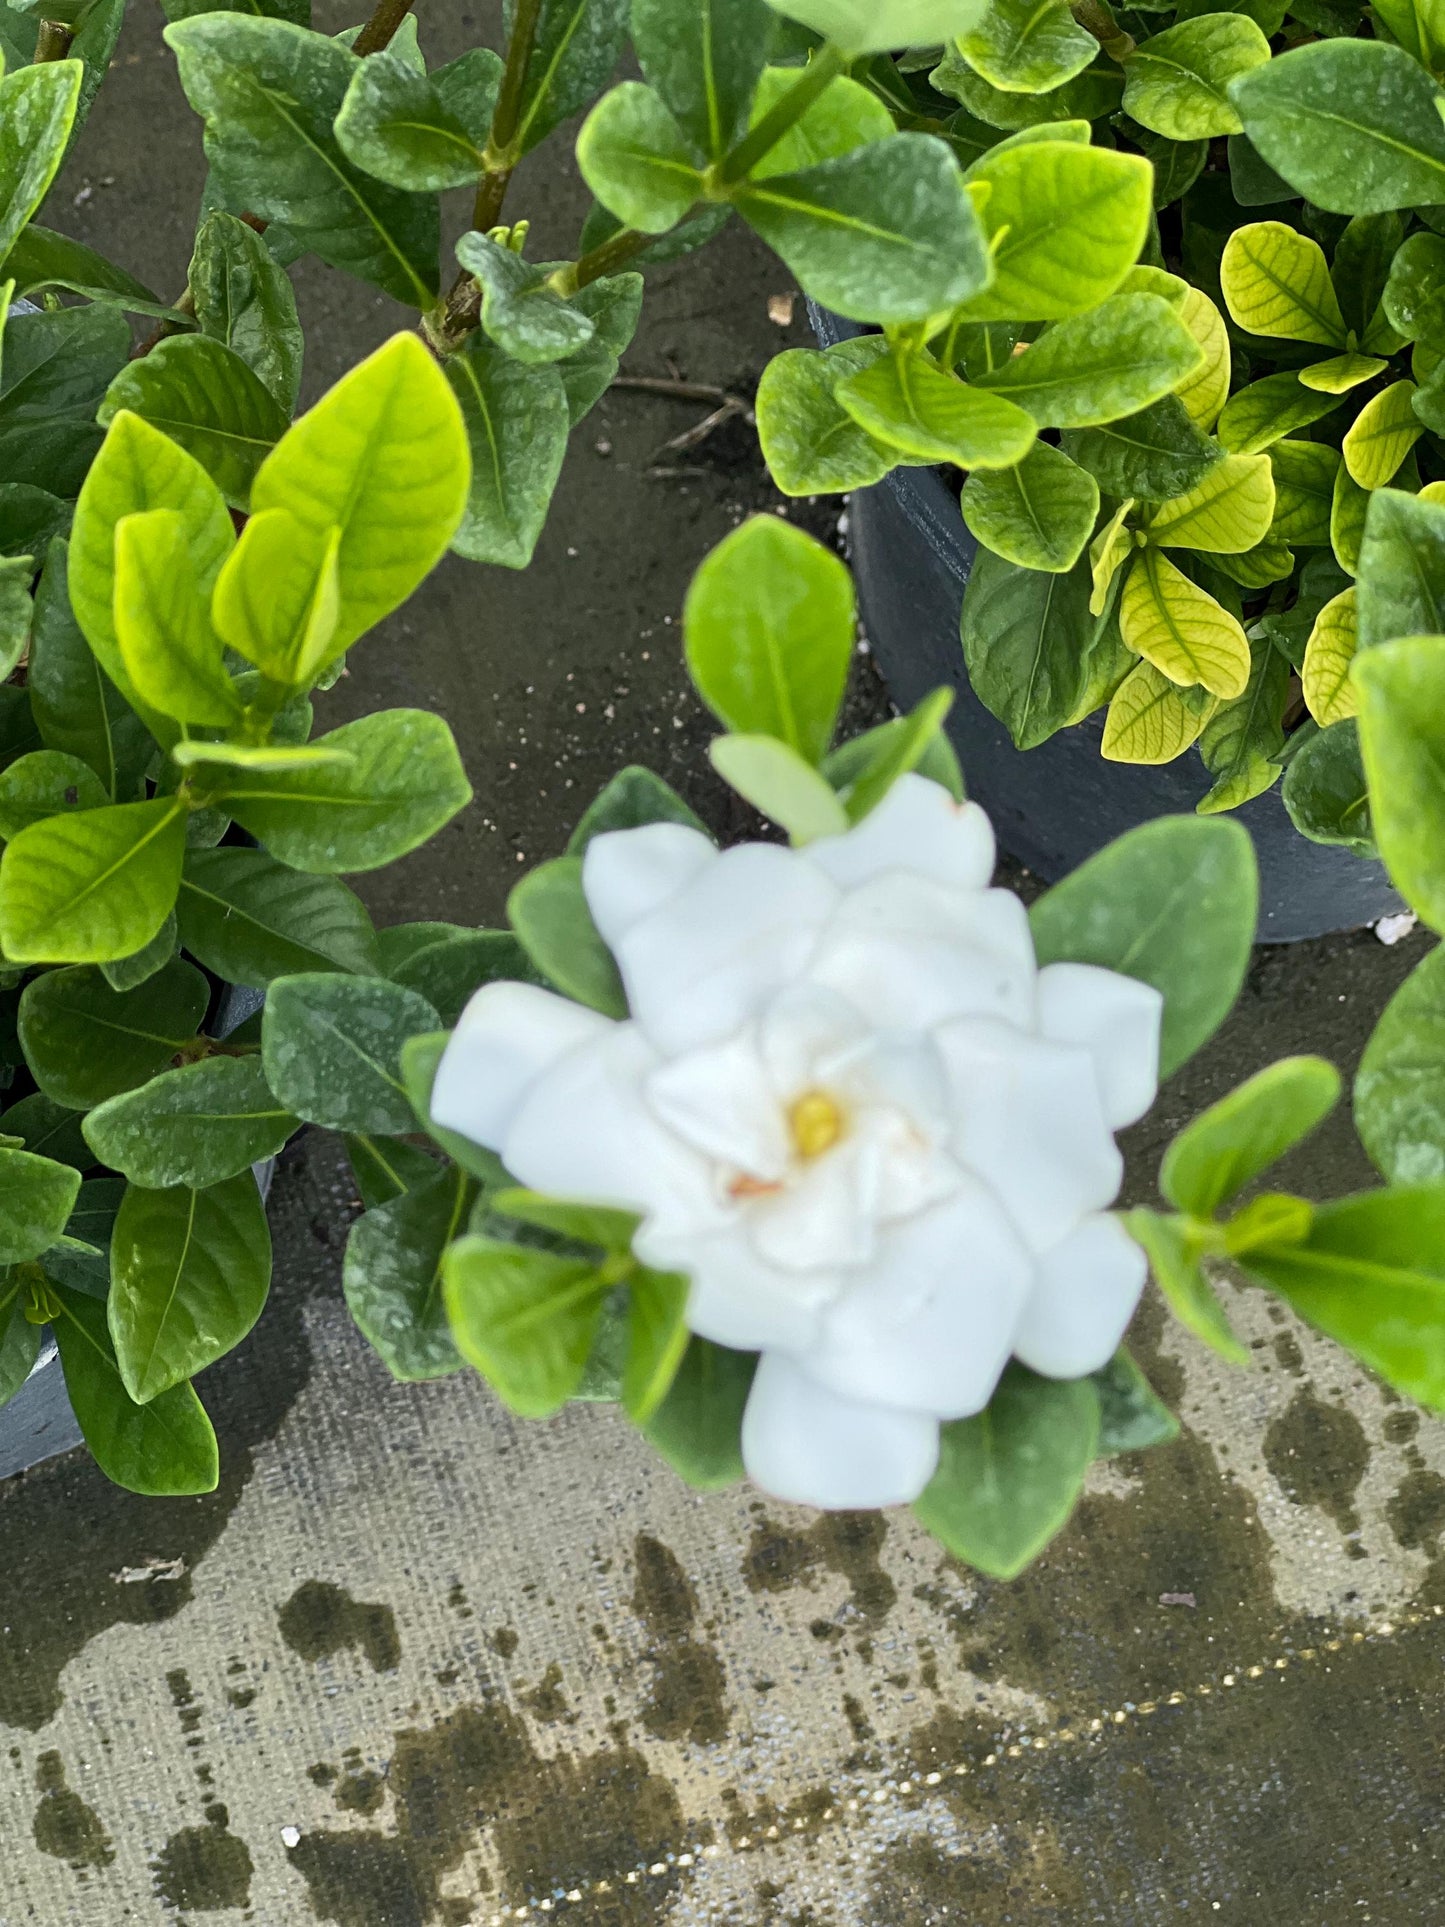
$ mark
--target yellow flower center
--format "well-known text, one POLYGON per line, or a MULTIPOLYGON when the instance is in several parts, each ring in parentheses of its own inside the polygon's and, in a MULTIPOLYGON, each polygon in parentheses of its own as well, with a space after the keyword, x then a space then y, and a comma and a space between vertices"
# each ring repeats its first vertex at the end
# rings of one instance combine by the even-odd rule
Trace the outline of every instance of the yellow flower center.
POLYGON ((845 1115, 835 1099, 824 1091, 816 1089, 804 1093, 790 1106, 788 1120, 795 1149, 802 1159, 811 1160, 830 1150, 844 1134, 846 1126, 845 1115))

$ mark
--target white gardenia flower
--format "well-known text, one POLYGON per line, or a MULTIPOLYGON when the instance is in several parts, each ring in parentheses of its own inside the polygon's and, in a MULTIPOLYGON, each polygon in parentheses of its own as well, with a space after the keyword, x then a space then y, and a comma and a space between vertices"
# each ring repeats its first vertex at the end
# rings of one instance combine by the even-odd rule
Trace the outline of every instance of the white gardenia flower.
POLYGON ((495 1150, 518 1182, 548 1193, 630 1209, 642 1217, 633 1247, 642 1263, 690 1276, 689 1326, 720 1345, 762 1352, 743 1426, 743 1455, 753 1481, 777 1497, 828 1508, 884 1506, 916 1499, 936 1468, 940 1423, 982 1410, 1011 1354, 1041 1374, 1070 1379, 1106 1364, 1131 1318, 1147 1272, 1144 1255, 1110 1215, 1123 1170, 1112 1132, 1142 1116, 1155 1096, 1162 1001, 1155 989, 1093 965, 1036 963, 1027 917, 1015 895, 990 887, 995 841, 982 809, 911 773, 855 828, 796 850, 754 842, 720 852, 699 832, 668 822, 594 837, 582 876, 591 915, 618 962, 632 1017, 618 1022, 537 987, 510 982, 485 985, 470 1001, 441 1062, 431 1099, 436 1122, 495 1150))

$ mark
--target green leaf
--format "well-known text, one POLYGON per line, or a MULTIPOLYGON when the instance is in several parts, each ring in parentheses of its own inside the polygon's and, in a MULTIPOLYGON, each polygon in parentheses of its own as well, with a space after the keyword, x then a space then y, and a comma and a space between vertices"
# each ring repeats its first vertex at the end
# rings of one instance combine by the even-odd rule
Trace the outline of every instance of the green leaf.
POLYGON ((177 1385, 142 1406, 131 1398, 120 1373, 107 1327, 105 1306, 77 1292, 57 1286, 61 1313, 54 1325, 71 1406, 99 1469, 114 1483, 134 1492, 156 1496, 184 1496, 214 1491, 220 1475, 215 1433, 191 1385, 177 1385))
POLYGON ((1436 82, 1402 50, 1377 41, 1330 38, 1285 53, 1233 83, 1229 95, 1254 145, 1273 168, 1317 206, 1336 213, 1366 214, 1445 200, 1445 127, 1436 109, 1436 82))
POLYGON ((1182 816, 1159 818, 1121 836, 1038 899, 1029 911, 1039 965, 1062 960, 1096 964, 1153 985, 1165 998, 1160 1064, 1161 1078, 1171 1075, 1210 1038, 1233 1006, 1250 959, 1257 915, 1258 882, 1252 842, 1241 826, 1218 819, 1182 816))
POLYGON ((26 1318, 19 1282, 12 1273, 10 1281, 0 1277, 0 1408, 8 1403, 25 1383, 38 1359, 42 1342, 42 1330, 26 1318))
POLYGON ((1092 475, 1060 450, 1039 442, 1012 468, 974 471, 962 489, 961 507, 965 524, 979 542, 1020 567, 1061 573, 1073 568, 1092 536, 1099 507, 1099 487, 1092 475))
POLYGON ((630 1255, 632 1240, 640 1221, 636 1214, 623 1210, 560 1198, 519 1187, 507 1187, 487 1197, 487 1212, 498 1214, 578 1243, 597 1247, 602 1253, 630 1255))
POLYGON ((1389 484, 1425 428, 1412 407, 1417 390, 1414 383, 1401 379, 1370 398, 1344 436, 1342 446, 1343 459, 1354 482, 1363 489, 1373 490, 1389 484))
POLYGON ((905 47, 931 47, 950 40, 972 27, 981 12, 980 0, 770 0, 779 13, 796 20, 855 55, 905 47))
POLYGON ((656 1415, 676 1377, 691 1339, 685 1316, 691 1287, 686 1277, 639 1268, 629 1278, 628 1345, 621 1389, 622 1403, 633 1423, 644 1428, 656 1415))
POLYGON ((414 308, 429 308, 437 293, 438 219, 436 201, 382 184, 350 163, 337 143, 332 128, 361 60, 338 42, 283 21, 214 12, 169 25, 163 35, 177 56, 181 80, 191 104, 206 122, 206 154, 231 204, 286 226, 303 248, 414 308))
POLYGON ((30 753, 9 764, 0 775, 0 838, 10 839, 30 824, 67 811, 95 809, 107 801, 103 786, 89 766, 78 759, 55 751, 43 750, 30 753))
POLYGON ((1040 427, 1083 428, 1133 413, 1162 398, 1201 364, 1201 349, 1171 306, 1156 294, 1123 294, 1110 297, 1089 313, 1072 317, 1049 328, 1023 353, 1015 355, 994 372, 975 376, 978 385, 1003 394, 1028 411, 1040 427))
POLYGON ((956 758, 941 730, 953 703, 953 691, 942 687, 923 699, 912 712, 866 732, 826 759, 822 771, 838 789, 850 824, 861 821, 881 802, 898 777, 915 769, 950 792, 956 801, 963 801, 963 785, 956 758))
POLYGON ((1270 788, 1280 775, 1278 757, 1286 742, 1282 719, 1289 701, 1290 665, 1268 637, 1250 637, 1251 666, 1249 683, 1243 695, 1219 708, 1205 725, 1200 737, 1200 752, 1215 782, 1196 808, 1202 815, 1236 808, 1270 788))
MULTIPOLYGON (((344 752, 349 761, 255 774, 215 767, 215 800, 284 864, 316 874, 364 871, 384 866, 424 842, 462 809, 472 796, 451 731, 440 717, 420 710, 389 710, 362 717, 320 738, 315 746, 344 752)), ((0 867, 0 919, 3 923, 4 878, 0 867)))
POLYGON ((372 1135, 402 1135, 413 1128, 413 1108, 401 1073, 401 1051, 408 1038, 437 1029, 436 1011, 415 992, 381 979, 320 972, 278 979, 270 985, 263 1022, 262 1052, 267 1082, 279 1101, 294 1115, 332 1129, 372 1135))
POLYGON ((177 910, 183 945, 225 983, 242 983, 260 991, 276 979, 312 969, 353 971, 361 978, 380 974, 376 933, 362 900, 334 877, 309 877, 260 851, 227 847, 222 850, 187 850, 177 910))
POLYGON ((1064 432, 1060 444, 1064 451, 1094 476, 1102 491, 1121 500, 1129 497, 1149 502, 1163 501, 1196 487, 1222 455, 1218 445, 1200 431, 1176 396, 1168 394, 1141 410, 1108 423, 1064 432))
POLYGON ((1141 519, 1152 544, 1168 548, 1184 548, 1212 553, 1244 553, 1272 533, 1277 499, 1270 455, 1243 456, 1230 454, 1211 466, 1191 491, 1145 510, 1141 519))
POLYGON ((1301 672, 1302 693, 1312 717, 1323 728, 1357 713, 1357 696, 1349 674, 1357 643, 1357 591, 1351 587, 1324 604, 1316 616, 1306 644, 1301 672))
MULTIPOLYGON (((1329 544, 1339 458, 1335 450, 1326 444, 1286 438, 1274 442, 1267 451, 1275 488, 1274 512, 1268 538, 1276 543, 1325 547, 1329 544)), ((1257 460, 1261 457, 1233 457, 1229 459, 1257 460)))
POLYGON ((1149 547, 1138 555, 1126 578, 1119 605, 1120 633, 1127 648, 1142 656, 1175 684, 1188 688, 1196 684, 1227 700, 1243 695, 1249 682, 1251 659, 1249 644, 1240 622, 1157 550, 1149 547))
POLYGON ((143 1189, 134 1183, 126 1189, 111 1241, 112 1284, 107 1304, 108 1325, 126 1392, 144 1405, 224 1356, 250 1331, 264 1306, 270 1283, 271 1246, 264 1206, 250 1170, 205 1188, 143 1189))
POLYGON ((19 663, 25 651, 33 614, 30 585, 33 569, 33 556, 24 556, 0 559, 0 683, 8 678, 19 663))
POLYGON ((761 448, 774 483, 782 493, 793 497, 847 491, 879 481, 899 460, 898 452, 869 433, 843 406, 839 388, 875 364, 889 365, 886 339, 875 335, 839 343, 824 351, 797 349, 775 355, 764 370, 756 393, 756 415, 761 448))
POLYGON ((1174 141, 1206 140, 1241 132, 1243 124, 1229 97, 1230 83, 1270 61, 1269 41, 1254 20, 1241 13, 1223 11, 1187 19, 1143 41, 1125 61, 1124 110, 1147 129, 1174 141))
POLYGON ((620 355, 631 342, 640 317, 643 283, 641 274, 633 272, 598 279, 574 294, 571 304, 594 322, 594 336, 581 348, 555 365, 563 381, 571 427, 575 427, 609 388, 617 375, 620 355))
MULTIPOLYGON (((1354 1117, 1361 1139, 1375 1164, 1387 1178, 1402 1185, 1445 1179, 1445 948, 1436 948, 1419 964, 1388 1003, 1365 1048, 1354 1085, 1354 1117)), ((8 1112, 0 1125, 11 1129, 8 1112)))
POLYGON ((1140 661, 1119 681, 1110 696, 1100 751, 1105 760, 1148 766, 1163 765, 1175 760, 1197 741, 1219 702, 1201 686, 1181 687, 1149 661, 1140 661))
POLYGON ((598 1325, 608 1284, 590 1261, 566 1257, 471 1234, 451 1245, 443 1260, 445 1304, 456 1343, 463 1357, 485 1376, 507 1405, 527 1418, 551 1416, 573 1395, 581 1379, 598 1325))
POLYGON ((429 1177, 362 1216, 351 1228, 345 1255, 343 1287, 354 1321, 397 1379, 408 1381, 435 1379, 460 1370, 463 1360, 452 1336, 443 1299, 442 1272, 446 1250, 463 1229, 477 1192, 476 1182, 454 1166, 439 1168, 431 1164, 429 1177))
POLYGON ((104 426, 122 409, 129 410, 159 428, 200 462, 233 506, 245 508, 257 469, 288 426, 289 414, 239 354, 206 334, 180 335, 161 342, 142 359, 132 361, 113 379, 97 417, 104 426))
POLYGON ((602 91, 625 45, 628 11, 627 0, 542 0, 525 77, 515 143, 520 152, 528 152, 555 127, 588 104, 602 91))
POLYGON ((1396 490, 1378 490, 1370 495, 1358 557, 1357 619, 1360 650, 1397 638, 1445 633, 1445 506, 1396 490))
POLYGON ((241 722, 243 705, 223 664, 224 646, 212 626, 207 601, 196 581, 183 518, 176 510, 160 509, 124 517, 116 527, 113 619, 117 645, 129 684, 148 708, 182 723, 233 729, 241 722))
POLYGON ((1076 23, 1065 0, 994 0, 977 23, 957 38, 957 45, 970 66, 993 86, 1008 92, 1042 94, 1059 87, 1090 65, 1098 53, 1098 41, 1076 23))
POLYGON ((1350 718, 1312 736, 1291 759, 1285 773, 1281 794, 1296 829, 1316 842, 1347 847, 1360 856, 1375 856, 1371 803, 1362 762, 1356 722, 1350 718))
POLYGON ((1202 1218, 1212 1217, 1324 1120, 1337 1104, 1341 1088, 1340 1074, 1333 1065, 1317 1055, 1283 1058, 1252 1077, 1193 1119, 1168 1147, 1160 1172, 1160 1190, 1176 1208, 1202 1218))
POLYGON ((961 58, 948 58, 928 76, 933 89, 961 102, 974 122, 1018 132, 1038 125, 1057 125, 1072 119, 1091 121, 1119 111, 1124 80, 1118 69, 1098 61, 1071 80, 1041 96, 1023 95, 996 88, 973 71, 961 58))
POLYGON ((1391 328, 1406 340, 1416 340, 1433 315, 1431 304, 1435 296, 1445 285, 1445 238, 1422 228, 1408 237, 1394 254, 1381 298, 1381 305, 1391 328))
POLYGON ((1231 317, 1242 328, 1262 336, 1315 343, 1340 349, 1346 342, 1346 328, 1323 251, 1317 242, 1279 221, 1265 221, 1235 229, 1225 245, 1220 268, 1221 285, 1231 317))
POLYGON ((1121 1347, 1107 1366, 1089 1376, 1100 1400, 1100 1427, 1095 1456, 1102 1457, 1142 1450, 1173 1441, 1180 1433, 1179 1422, 1157 1395, 1128 1351, 1121 1347))
POLYGON ((166 435, 135 415, 124 411, 114 419, 77 502, 68 562, 69 588, 74 614, 103 672, 149 724, 151 718, 125 672, 114 625, 116 525, 126 517, 161 508, 181 514, 198 589, 209 593, 223 562, 235 544, 235 532, 223 495, 201 465, 166 435))
POLYGON ((42 1091, 57 1103, 83 1111, 158 1074, 182 1048, 192 1043, 209 1001, 209 986, 200 971, 181 959, 174 959, 143 984, 125 993, 112 990, 98 969, 84 967, 44 972, 27 983, 19 1005, 18 1030, 26 1061, 42 1091))
POLYGON ((160 301, 151 290, 83 244, 64 235, 31 224, 19 236, 0 265, 0 272, 16 281, 18 295, 27 296, 44 289, 63 289, 134 312, 174 318, 175 310, 160 301))
POLYGON ((1243 1259, 1249 1271, 1283 1298, 1304 1320, 1334 1339, 1394 1387, 1432 1410, 1445 1408, 1445 1184, 1380 1189, 1319 1207, 1303 1244, 1251 1250, 1243 1259))
POLYGON ((1058 574, 1020 568, 984 548, 974 560, 964 598, 960 627, 966 664, 973 689, 994 715, 1006 724, 1017 747, 1027 750, 1048 739, 1073 716, 1088 684, 1090 655, 1102 640, 1107 622, 1089 615, 1091 580, 1087 562, 1081 559, 1071 570, 1058 574))
POLYGON ((338 559, 340 607, 332 659, 408 597, 445 553, 465 511, 469 485, 469 454, 462 415, 441 371, 415 335, 399 334, 354 368, 294 425, 263 464, 252 487, 252 511, 283 508, 320 540, 335 526, 342 530, 338 559))
POLYGON ((703 180, 682 129, 654 90, 641 82, 626 81, 606 93, 589 115, 578 135, 576 152, 579 170, 598 200, 624 224, 643 233, 663 233, 678 224, 702 194, 703 180))
POLYGON ((1100 1398, 1089 1380, 1056 1381, 1040 1378, 1016 1364, 1009 1365, 985 1411, 942 1427, 939 1467, 914 1509, 921 1522, 958 1558, 991 1577, 1010 1579, 1023 1570, 1068 1521, 1099 1443, 1100 1398))
POLYGON ((438 1031, 411 1037, 403 1047, 401 1059, 403 1080, 411 1103, 413 1117, 451 1160, 490 1188, 508 1185, 510 1179, 494 1153, 468 1139, 434 1124, 430 1114, 430 1098, 438 1065, 450 1038, 450 1032, 438 1031))
POLYGON ((745 1475, 741 1452, 742 1419, 757 1363, 756 1355, 724 1348, 694 1336, 688 1345, 669 1390, 654 1413, 642 1426, 643 1433, 660 1455, 690 1486, 703 1491, 718 1491, 738 1483, 745 1475))
POLYGON ((301 375, 303 339, 290 280, 255 230, 231 214, 218 209, 207 216, 198 232, 187 278, 202 333, 232 349, 252 369, 289 417, 296 404, 301 375))
POLYGON ((130 955, 155 937, 175 903, 185 846, 185 809, 173 798, 159 797, 149 802, 113 806, 52 817, 27 827, 10 840, 0 861, 0 943, 9 959, 27 962, 96 962, 130 955))
POLYGON ((1200 1251, 1184 1220, 1137 1208, 1122 1215, 1125 1227, 1146 1252, 1154 1279, 1174 1315, 1188 1330, 1233 1364, 1251 1363, 1250 1352, 1234 1332, 1215 1289, 1199 1264, 1200 1251))
POLYGON ((383 975, 423 995, 447 1025, 455 1025, 473 993, 485 983, 501 980, 542 981, 526 953, 511 932, 499 930, 473 930, 438 922, 393 927, 381 933, 379 943, 383 975))
POLYGON ((729 734, 714 739, 709 748, 710 760, 720 776, 745 800, 785 830, 794 845, 846 832, 849 819, 833 788, 817 767, 775 736, 751 734, 729 734))
MULTIPOLYGON (((921 354, 897 352, 876 358, 837 385, 836 396, 843 409, 865 432, 865 438, 920 460, 952 463, 967 469, 1009 469, 1027 457, 1037 434, 1032 417, 1005 398, 971 388, 921 354)), ((758 398, 761 423, 762 388, 758 398)))
POLYGON ((756 515, 717 545, 698 568, 684 607, 684 640, 689 673, 703 698, 728 728, 744 733, 772 734, 815 764, 828 749, 844 691, 854 643, 855 610, 852 583, 845 565, 813 538, 777 517, 756 515))
POLYGON ((1341 462, 1336 474, 1334 497, 1331 510, 1330 536, 1333 553, 1341 569, 1351 575, 1356 574, 1369 504, 1374 498, 1370 492, 1360 489, 1350 476, 1347 467, 1341 462))
POLYGON ((1150 221, 1152 172, 1141 156, 1059 140, 1031 140, 1021 145, 1006 144, 983 155, 969 170, 969 182, 988 187, 981 218, 993 253, 994 274, 989 286, 968 303, 970 319, 1050 320, 1083 314, 1113 294, 1138 257, 1150 221))
POLYGON ((0 470, 10 482, 39 485, 66 497, 77 494, 102 438, 95 421, 96 410, 112 377, 124 366, 131 347, 130 329, 120 311, 97 305, 10 316, 5 326, 3 370, 0 374, 0 470))
POLYGON ((155 938, 127 957, 103 962, 100 967, 111 988, 124 991, 133 988, 149 979, 175 954, 178 947, 178 933, 176 917, 173 911, 166 919, 155 938))
POLYGON ((746 220, 780 256, 812 298, 844 316, 882 324, 919 320, 951 309, 978 292, 988 276, 988 258, 982 227, 947 144, 933 136, 911 132, 894 135, 817 166, 744 184, 735 191, 735 203, 746 220))
POLYGON ((42 203, 64 157, 79 102, 82 68, 79 60, 62 60, 23 68, 0 79, 0 262, 9 256, 21 234, 42 203))
POLYGON ((1308 389, 1333 397, 1350 392, 1383 371, 1387 365, 1386 360, 1380 357, 1347 352, 1300 370, 1298 379, 1308 389))
POLYGON ((508 915, 517 936, 532 961, 551 983, 573 999, 614 1017, 625 1017, 628 1008, 618 970, 592 919, 582 887, 582 858, 568 855, 537 866, 515 886, 508 897, 508 915))
POLYGON ((764 0, 698 0, 697 4, 678 5, 675 0, 634 0, 630 15, 634 49, 642 71, 698 151, 710 160, 720 160, 745 130, 775 22, 764 0))
POLYGON ((132 793, 155 751, 147 731, 100 666, 71 612, 67 575, 67 547, 62 541, 52 545, 36 594, 29 661, 28 692, 34 719, 47 749, 81 759, 97 774, 108 797, 119 798, 132 793))
POLYGON ((367 1211, 372 1211, 431 1180, 439 1169, 437 1160, 423 1148, 399 1138, 376 1138, 349 1133, 345 1139, 348 1157, 361 1201, 367 1211))
POLYGON ((591 340, 595 323, 550 288, 544 270, 526 261, 510 247, 477 232, 468 232, 458 240, 456 251, 460 264, 475 276, 482 290, 481 324, 486 333, 515 360, 525 365, 544 365, 569 356, 591 340))
POLYGON ((298 1127, 298 1121, 272 1097, 259 1057, 217 1056, 167 1071, 137 1089, 121 1093, 95 1108, 85 1120, 85 1136, 99 1161, 119 1171, 134 1184, 158 1190, 181 1185, 201 1189, 230 1179, 277 1153, 298 1127))
POLYGON ((22 1149, 0 1147, 0 1189, 3 1193, 4 1211, 0 1218, 0 1266, 35 1260, 63 1235, 79 1190, 81 1174, 69 1165, 22 1149))
POLYGON ((467 348, 446 358, 444 372, 459 402, 471 453, 471 478, 467 502, 452 546, 467 559, 520 569, 530 563, 564 459, 571 425, 564 363, 528 367, 510 358, 500 347, 478 335, 467 348))
POLYGON ((404 57, 388 49, 362 59, 354 71, 334 125, 335 138, 343 154, 355 166, 395 188, 428 193, 474 183, 486 167, 484 151, 503 69, 502 59, 488 48, 474 48, 461 57, 446 93, 438 79, 416 71, 404 57))
POLYGON ((1445 638, 1430 636, 1398 639, 1358 655, 1351 674, 1360 705, 1359 741, 1369 785, 1372 831, 1393 879, 1425 921, 1437 930, 1445 929, 1445 638))
POLYGON ((594 836, 608 831, 634 828, 656 822, 673 822, 706 833, 704 824, 678 793, 648 768, 628 766, 615 775, 584 812, 568 842, 568 854, 582 854, 594 836))
POLYGON ((0 1115, 0 1135, 19 1139, 22 1147, 33 1154, 69 1165, 82 1172, 90 1168, 95 1160, 83 1138, 79 1113, 58 1104, 38 1090, 13 1104, 0 1115))
MULTIPOLYGON (((811 167, 891 136, 895 130, 893 116, 880 97, 861 81, 842 76, 833 79, 748 173, 754 181, 811 167)), ((792 89, 799 79, 797 68, 771 66, 764 71, 752 105, 750 120, 755 127, 792 89)))

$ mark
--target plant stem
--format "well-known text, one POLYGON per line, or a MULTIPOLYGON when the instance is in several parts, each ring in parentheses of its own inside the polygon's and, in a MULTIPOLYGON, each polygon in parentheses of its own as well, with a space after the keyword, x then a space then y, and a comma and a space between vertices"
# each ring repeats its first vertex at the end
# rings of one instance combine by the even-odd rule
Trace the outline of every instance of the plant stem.
POLYGON ((715 176, 721 185, 731 185, 745 178, 751 170, 777 143, 832 81, 845 71, 849 57, 840 49, 829 42, 818 51, 795 83, 718 165, 715 176))
POLYGON ((542 0, 518 0, 486 151, 487 166, 478 185, 473 214, 473 227, 484 234, 498 224, 512 173, 520 156, 512 150, 519 126, 523 96, 542 0))
POLYGON ((548 276, 548 286, 563 297, 569 297, 591 283, 613 272, 650 246, 658 237, 623 228, 572 263, 548 276))
POLYGON ((384 50, 400 28, 414 0, 378 0, 374 10, 353 44, 352 51, 359 56, 366 56, 384 50))
POLYGON ((1105 53, 1121 64, 1135 51, 1137 44, 1133 36, 1120 28, 1106 0, 1070 0, 1071 10, 1076 22, 1097 39, 1105 53))
POLYGON ((42 18, 39 25, 35 57, 36 64, 61 60, 68 57, 75 32, 74 28, 62 22, 42 18))
MULTIPOLYGON (((134 360, 143 358, 164 339, 181 331, 179 323, 162 318, 153 330, 133 348, 129 359, 134 360)), ((193 292, 189 285, 173 305, 173 310, 177 316, 193 317, 195 313, 195 302, 193 292)))

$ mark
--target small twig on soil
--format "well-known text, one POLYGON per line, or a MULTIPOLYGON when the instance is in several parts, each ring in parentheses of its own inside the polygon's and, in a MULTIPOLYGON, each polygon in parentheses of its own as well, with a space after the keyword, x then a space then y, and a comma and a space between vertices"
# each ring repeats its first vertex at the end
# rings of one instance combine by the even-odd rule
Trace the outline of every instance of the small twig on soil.
POLYGON ((715 385, 687 381, 675 378, 653 377, 618 374, 609 385, 615 389, 623 389, 692 401, 705 401, 720 405, 731 404, 737 408, 750 409, 750 404, 730 391, 715 385))
MULTIPOLYGON (((650 461, 655 464, 663 455, 687 452, 699 446, 717 429, 729 421, 741 417, 751 422, 753 418, 751 408, 737 397, 730 397, 691 428, 661 445, 654 453, 650 461)), ((649 472, 656 472, 655 468, 650 468, 649 472)))
POLYGON ((710 476, 715 472, 699 465, 684 465, 682 466, 653 466, 644 471, 645 478, 652 479, 702 478, 710 476))

